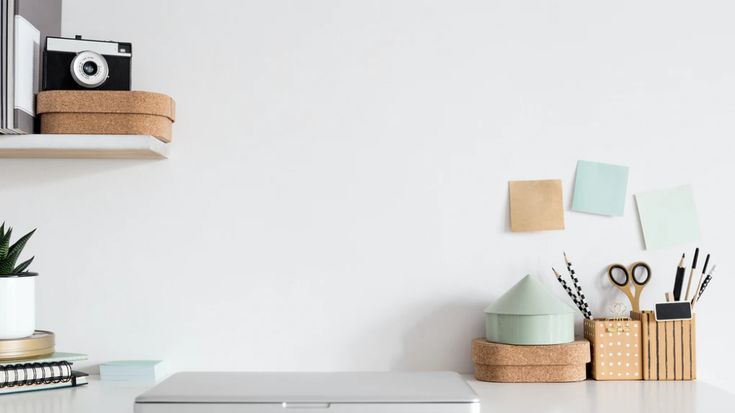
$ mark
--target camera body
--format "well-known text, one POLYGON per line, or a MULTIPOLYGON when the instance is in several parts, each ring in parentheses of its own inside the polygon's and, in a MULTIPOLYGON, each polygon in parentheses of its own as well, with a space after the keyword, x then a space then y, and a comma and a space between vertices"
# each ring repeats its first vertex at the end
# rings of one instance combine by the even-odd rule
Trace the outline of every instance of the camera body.
POLYGON ((80 35, 72 38, 53 37, 49 36, 46 40, 46 45, 43 58, 43 67, 42 90, 131 90, 131 70, 132 48, 131 43, 82 39, 80 35))

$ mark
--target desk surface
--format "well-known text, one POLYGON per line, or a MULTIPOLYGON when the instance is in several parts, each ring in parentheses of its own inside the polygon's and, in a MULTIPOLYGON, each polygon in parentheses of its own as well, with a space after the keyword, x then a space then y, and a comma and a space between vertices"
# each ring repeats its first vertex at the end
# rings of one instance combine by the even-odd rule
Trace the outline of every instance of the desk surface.
MULTIPOLYGON (((735 403, 735 395, 729 393, 702 382, 649 382, 645 381, 613 382, 586 381, 577 383, 555 384, 508 384, 479 382, 469 377, 468 382, 481 397, 482 413, 499 412, 524 412, 607 413, 664 412, 668 413, 731 412, 735 403)), ((133 413, 133 399, 152 385, 117 382, 104 382, 95 377, 90 377, 90 383, 84 387, 5 395, 0 396, 0 413, 133 413)))

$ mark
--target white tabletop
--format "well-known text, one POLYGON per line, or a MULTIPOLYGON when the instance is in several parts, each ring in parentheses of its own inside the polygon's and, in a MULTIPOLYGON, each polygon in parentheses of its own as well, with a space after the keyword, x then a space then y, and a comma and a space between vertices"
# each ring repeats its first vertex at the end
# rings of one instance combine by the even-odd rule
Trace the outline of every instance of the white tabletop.
POLYGON ((481 397, 482 413, 499 412, 629 413, 658 413, 735 412, 735 395, 708 384, 697 381, 662 382, 654 381, 598 381, 590 380, 572 383, 530 383, 520 384, 479 382, 468 377, 468 382, 481 397))
MULTIPOLYGON (((669 413, 732 412, 735 405, 735 395, 729 393, 702 382, 650 382, 646 381, 608 382, 590 381, 560 384, 508 384, 480 382, 468 377, 468 382, 480 396, 483 413, 507 412, 628 413, 643 412, 647 413, 664 412, 669 413)), ((95 377, 90 377, 90 383, 83 387, 5 395, 0 396, 0 413, 132 413, 133 401, 137 395, 148 389, 152 385, 121 382, 104 382, 95 377)))

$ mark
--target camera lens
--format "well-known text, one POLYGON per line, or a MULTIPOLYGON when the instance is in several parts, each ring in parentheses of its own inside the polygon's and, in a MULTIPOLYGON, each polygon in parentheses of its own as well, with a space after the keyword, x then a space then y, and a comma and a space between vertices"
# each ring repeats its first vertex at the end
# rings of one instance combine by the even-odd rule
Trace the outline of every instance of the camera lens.
POLYGON ((104 56, 92 51, 87 50, 78 53, 71 63, 70 68, 71 75, 73 79, 77 84, 86 89, 93 89, 101 87, 107 80, 109 76, 109 66, 104 56))
POLYGON ((83 64, 83 72, 89 76, 92 76, 97 73, 98 69, 98 68, 97 64, 91 61, 89 61, 83 64))

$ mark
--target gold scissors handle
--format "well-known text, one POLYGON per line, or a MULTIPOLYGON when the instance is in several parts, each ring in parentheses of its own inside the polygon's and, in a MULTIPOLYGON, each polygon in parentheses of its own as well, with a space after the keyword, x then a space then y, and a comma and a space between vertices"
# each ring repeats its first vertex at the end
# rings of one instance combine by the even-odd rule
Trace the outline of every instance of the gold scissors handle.
POLYGON ((613 264, 608 267, 608 277, 611 283, 625 294, 631 303, 631 310, 635 312, 640 312, 640 299, 643 288, 647 285, 651 277, 651 270, 649 265, 644 262, 638 262, 633 264, 628 268, 620 264, 613 264), (619 281, 614 275, 614 271, 620 271, 624 277, 623 281, 619 281))

